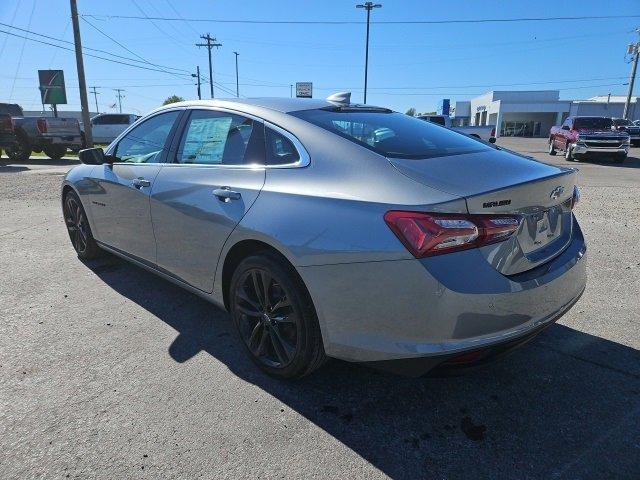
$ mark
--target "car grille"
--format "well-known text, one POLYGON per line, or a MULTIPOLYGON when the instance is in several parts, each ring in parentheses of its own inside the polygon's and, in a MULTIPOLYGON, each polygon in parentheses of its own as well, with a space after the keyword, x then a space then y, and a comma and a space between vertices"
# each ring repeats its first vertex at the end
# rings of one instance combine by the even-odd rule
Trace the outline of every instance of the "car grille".
POLYGON ((583 140, 586 145, 590 147, 603 147, 616 148, 621 147, 626 139, 626 137, 604 137, 590 136, 586 136, 583 140))

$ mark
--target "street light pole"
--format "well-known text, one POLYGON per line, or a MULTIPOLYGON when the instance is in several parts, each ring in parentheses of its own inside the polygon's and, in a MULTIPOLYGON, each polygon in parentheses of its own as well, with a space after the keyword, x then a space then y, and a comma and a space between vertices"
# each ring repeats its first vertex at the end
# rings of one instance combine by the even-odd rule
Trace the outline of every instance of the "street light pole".
POLYGON ((201 99, 201 80, 199 66, 197 66, 197 70, 196 74, 191 74, 192 77, 197 77, 197 91, 198 99, 201 99))
POLYGON ((364 104, 368 103, 367 102, 367 94, 368 72, 368 62, 369 42, 370 20, 370 13, 373 8, 380 8, 383 6, 380 4, 375 4, 370 1, 368 1, 363 4, 356 5, 356 8, 362 8, 366 9, 367 13, 366 34, 365 66, 364 89, 364 104))
MULTIPOLYGON (((629 81, 629 85, 628 90, 626 101, 624 107, 623 118, 629 119, 629 110, 631 99, 633 92, 634 85, 638 63, 638 59, 640 55, 640 42, 629 45, 629 49, 628 53, 633 54, 633 63, 629 81)), ((640 34, 640 28, 635 30, 640 34)))
POLYGON ((238 57, 239 53, 235 51, 234 52, 233 52, 235 56, 236 78, 236 97, 239 97, 239 86, 238 67, 238 57))

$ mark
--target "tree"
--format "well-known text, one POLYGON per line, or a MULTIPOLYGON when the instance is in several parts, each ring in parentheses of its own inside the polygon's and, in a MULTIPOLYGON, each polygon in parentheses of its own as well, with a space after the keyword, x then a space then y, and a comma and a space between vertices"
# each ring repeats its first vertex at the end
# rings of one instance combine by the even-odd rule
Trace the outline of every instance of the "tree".
POLYGON ((416 109, 414 107, 410 107, 405 113, 410 116, 416 116, 416 109))
POLYGON ((167 105, 172 103, 181 102, 185 100, 185 99, 179 96, 175 95, 170 95, 163 103, 163 105, 167 105))

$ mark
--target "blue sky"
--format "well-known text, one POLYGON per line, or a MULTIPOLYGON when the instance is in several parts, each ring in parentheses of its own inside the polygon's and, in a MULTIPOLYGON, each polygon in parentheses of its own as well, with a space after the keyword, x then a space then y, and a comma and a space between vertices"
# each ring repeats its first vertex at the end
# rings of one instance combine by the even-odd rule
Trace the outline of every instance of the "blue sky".
MULTIPOLYGON (((301 80, 314 82, 314 97, 323 97, 340 90, 352 90, 354 100, 362 101, 365 24, 346 25, 219 23, 208 21, 158 21, 108 18, 113 15, 230 20, 364 21, 365 11, 354 8, 356 1, 158 0, 78 0, 79 13, 94 15, 81 21, 83 46, 135 59, 122 61, 164 71, 151 71, 84 56, 88 86, 98 86, 100 111, 114 111, 115 88, 124 88, 123 110, 141 114, 155 107, 171 94, 195 99, 196 91, 188 72, 194 72, 197 64, 207 76, 206 49, 196 47, 200 34, 208 32, 224 45, 214 53, 214 80, 230 91, 235 92, 235 51, 239 52, 240 92, 243 96, 289 96, 291 84, 301 80), (129 52, 99 32, 94 26, 128 48, 129 52), (172 74, 165 73, 165 66, 176 68, 172 74)), ((625 62, 626 45, 638 38, 633 29, 640 24, 640 18, 540 22, 420 25, 371 24, 368 103, 387 106, 403 111, 414 105, 419 111, 435 110, 443 97, 462 101, 492 89, 513 90, 560 89, 561 99, 581 99, 600 94, 625 94, 630 65, 625 62)), ((619 0, 614 3, 599 1, 432 1, 380 0, 384 7, 372 11, 372 20, 389 21, 608 15, 640 15, 640 0, 619 0)), ((40 109, 37 69, 64 69, 69 104, 61 109, 80 109, 74 53, 0 33, 0 101, 18 102, 26 109, 40 109)), ((71 42, 73 38, 68 0, 0 0, 0 14, 1 30, 69 47, 73 46, 23 32, 17 27, 71 42)), ((216 87, 216 97, 230 95, 216 87)), ((203 85, 203 97, 208 96, 208 85, 203 85)), ((91 108, 95 110, 93 96, 89 97, 91 108)), ((85 50, 96 55, 108 56, 99 52, 85 50)))

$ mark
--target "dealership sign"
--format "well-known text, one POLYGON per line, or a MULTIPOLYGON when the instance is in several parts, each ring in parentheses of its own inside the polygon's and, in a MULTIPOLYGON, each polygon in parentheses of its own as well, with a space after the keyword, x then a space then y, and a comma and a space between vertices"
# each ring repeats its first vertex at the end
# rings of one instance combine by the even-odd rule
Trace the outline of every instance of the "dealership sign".
POLYGON ((67 102, 64 78, 64 74, 62 70, 38 70, 39 82, 39 87, 41 95, 41 103, 54 105, 61 104, 66 104, 67 102))
POLYGON ((296 85, 296 97, 301 98, 312 98, 312 82, 297 82, 296 85))

